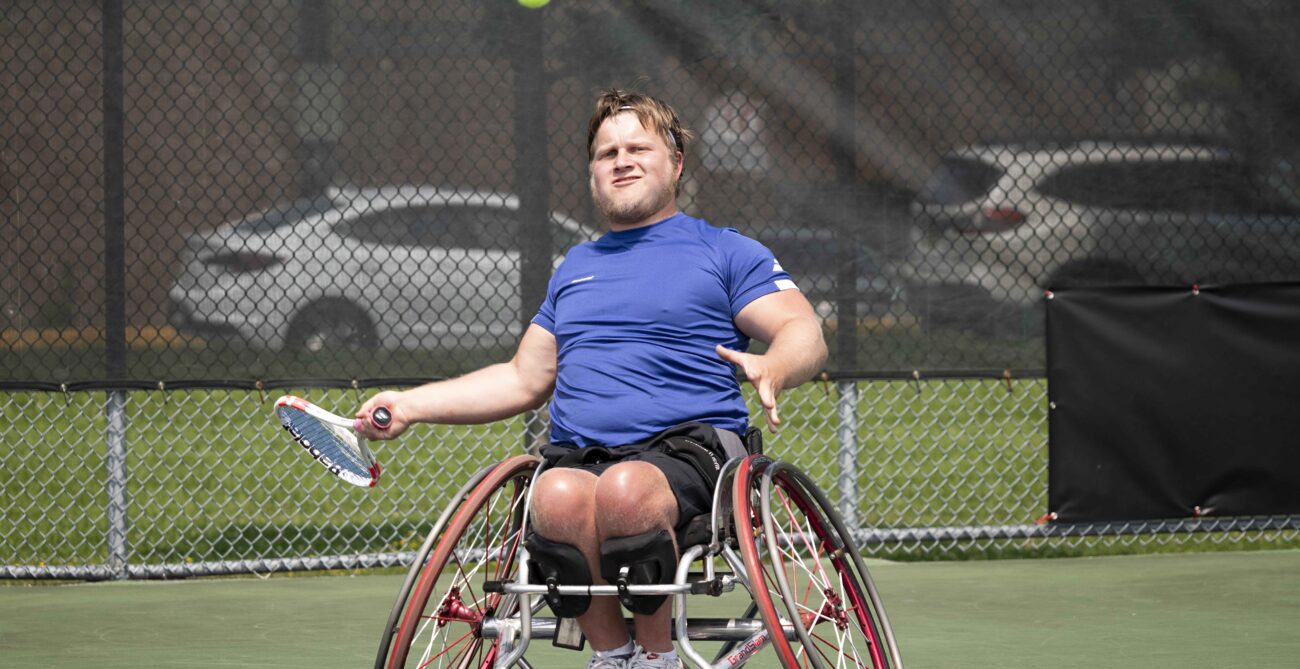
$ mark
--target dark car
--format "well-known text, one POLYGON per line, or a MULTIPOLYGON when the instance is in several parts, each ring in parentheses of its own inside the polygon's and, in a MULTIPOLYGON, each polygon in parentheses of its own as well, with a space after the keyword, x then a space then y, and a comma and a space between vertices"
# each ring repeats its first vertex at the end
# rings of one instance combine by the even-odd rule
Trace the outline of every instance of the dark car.
MULTIPOLYGON (((832 230, 820 228, 790 227, 771 227, 754 232, 753 236, 772 251, 776 259, 789 274, 823 319, 828 321, 836 311, 835 307, 843 297, 837 290, 843 258, 840 253, 842 245, 832 230)), ((850 294, 855 301, 859 318, 877 318, 899 314, 903 311, 901 284, 895 279, 893 268, 878 259, 878 254, 864 244, 853 244, 854 283, 850 294)))

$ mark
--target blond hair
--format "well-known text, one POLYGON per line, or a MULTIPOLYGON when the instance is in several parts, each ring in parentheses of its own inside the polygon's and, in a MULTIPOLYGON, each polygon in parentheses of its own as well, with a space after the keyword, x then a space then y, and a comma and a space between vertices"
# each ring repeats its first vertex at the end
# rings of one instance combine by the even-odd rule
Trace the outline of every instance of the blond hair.
POLYGON ((623 111, 630 111, 635 113, 642 126, 660 136, 671 150, 672 158, 675 165, 678 161, 678 153, 684 158, 687 144, 694 138, 694 134, 682 125, 675 111, 672 107, 660 100, 649 95, 617 89, 608 89, 597 98, 594 111, 589 122, 587 144, 589 162, 594 159, 594 139, 599 129, 605 120, 623 111))

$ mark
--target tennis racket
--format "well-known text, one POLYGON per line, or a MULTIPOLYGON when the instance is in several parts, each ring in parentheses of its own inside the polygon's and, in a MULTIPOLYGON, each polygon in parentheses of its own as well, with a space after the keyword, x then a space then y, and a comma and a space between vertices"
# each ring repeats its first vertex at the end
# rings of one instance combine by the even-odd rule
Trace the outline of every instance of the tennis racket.
MULTIPOLYGON (((381 475, 379 463, 366 445, 365 439, 356 433, 354 419, 341 417, 296 396, 283 396, 276 401, 276 414, 285 430, 318 462, 334 475, 351 484, 364 487, 373 487, 381 475)), ((391 412, 383 407, 376 407, 369 416, 372 425, 381 431, 391 424, 391 412)))

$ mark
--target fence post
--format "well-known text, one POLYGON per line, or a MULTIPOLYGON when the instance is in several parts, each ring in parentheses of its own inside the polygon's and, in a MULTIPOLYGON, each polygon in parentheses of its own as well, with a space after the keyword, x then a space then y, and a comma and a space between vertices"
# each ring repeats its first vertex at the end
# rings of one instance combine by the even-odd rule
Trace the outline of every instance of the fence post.
MULTIPOLYGON (((832 62, 835 120, 830 149, 836 176, 834 207, 838 248, 836 258, 839 268, 836 279, 836 311, 838 326, 835 347, 835 366, 841 370, 858 370, 858 297, 856 293, 860 218, 856 194, 858 179, 856 160, 856 53, 853 42, 853 1, 838 0, 835 10, 844 19, 834 23, 830 37, 835 55, 832 62)), ((838 381, 837 411, 839 420, 837 430, 839 477, 839 512, 848 528, 858 529, 857 450, 857 409, 858 387, 854 380, 838 381)))
POLYGON ((857 433, 857 421, 858 387, 856 382, 851 380, 838 381, 837 415, 838 413, 837 440, 838 445, 837 458, 839 473, 837 485, 839 492, 839 512, 847 527, 851 529, 860 529, 858 524, 857 453, 858 448, 857 433))
POLYGON ((121 0, 103 0, 103 56, 103 175, 104 295, 105 370, 107 379, 121 379, 126 375, 125 309, 125 247, 124 180, 125 164, 124 149, 125 123, 124 100, 123 8, 121 0))
MULTIPOLYGON (((103 114, 104 206, 105 368, 107 379, 121 379, 126 377, 125 305, 124 168, 124 36, 122 0, 102 0, 103 66, 103 114)), ((109 565, 110 573, 117 579, 127 578, 127 534, 125 436, 125 391, 108 391, 105 410, 107 421, 106 444, 106 477, 109 565)))
MULTIPOLYGON (((550 163, 548 143, 548 98, 550 75, 545 67, 545 51, 544 12, 527 9, 511 3, 507 25, 510 31, 505 54, 509 61, 513 84, 513 142, 516 150, 514 187, 519 200, 520 236, 515 242, 520 245, 520 312, 511 316, 518 318, 521 332, 526 331, 546 296, 546 288, 552 272, 555 247, 550 219, 550 163)), ((526 450, 547 440, 546 423, 539 412, 530 412, 525 422, 523 439, 526 450)))
POLYGON ((129 518, 127 508, 127 483, 125 391, 116 390, 108 392, 106 406, 107 425, 106 438, 106 500, 108 559, 110 572, 115 580, 128 578, 129 547, 127 537, 129 518))

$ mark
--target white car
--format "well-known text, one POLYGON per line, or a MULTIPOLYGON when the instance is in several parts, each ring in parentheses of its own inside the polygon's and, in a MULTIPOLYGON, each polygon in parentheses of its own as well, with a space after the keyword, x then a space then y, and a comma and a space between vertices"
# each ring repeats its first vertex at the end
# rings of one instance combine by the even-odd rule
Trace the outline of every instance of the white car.
POLYGON ((948 324, 982 326, 1012 322, 1039 303, 1048 287, 1084 285, 1227 283, 1295 278, 1300 268, 1300 208, 1287 201, 1285 191, 1253 165, 1227 150, 1204 144, 1153 141, 981 145, 957 149, 943 158, 912 204, 915 250, 900 269, 913 313, 935 325, 948 324))
MULTIPOLYGON (((520 240, 523 236, 517 196, 503 193, 429 186, 405 185, 331 191, 327 196, 301 200, 231 222, 188 238, 177 281, 170 291, 172 323, 181 330, 206 335, 233 336, 258 346, 316 351, 329 347, 442 348, 513 346, 520 336, 520 240)), ((565 249, 597 237, 597 231, 564 215, 551 212, 552 266, 557 266, 565 249)))

